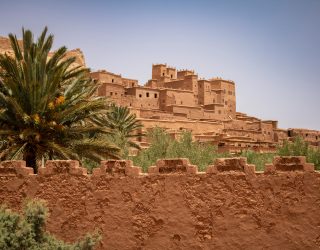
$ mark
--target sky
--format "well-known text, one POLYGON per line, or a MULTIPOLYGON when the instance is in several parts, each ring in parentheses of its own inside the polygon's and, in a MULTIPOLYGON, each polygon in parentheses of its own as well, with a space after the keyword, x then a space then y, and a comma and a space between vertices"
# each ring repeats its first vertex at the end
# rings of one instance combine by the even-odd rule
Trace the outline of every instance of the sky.
POLYGON ((222 1, 208 0, 164 0, 98 1, 68 0, 38 1, 0 0, 0 35, 5 36, 12 32, 21 38, 21 28, 30 29, 37 35, 47 26, 49 30, 55 36, 54 49, 64 45, 70 49, 79 48, 84 52, 87 66, 93 70, 104 69, 129 78, 138 79, 142 86, 151 77, 152 64, 165 63, 178 69, 194 69, 202 78, 221 77, 232 80, 236 83, 237 111, 268 120, 279 120, 279 128, 306 128, 320 130, 320 0, 226 0, 222 1))

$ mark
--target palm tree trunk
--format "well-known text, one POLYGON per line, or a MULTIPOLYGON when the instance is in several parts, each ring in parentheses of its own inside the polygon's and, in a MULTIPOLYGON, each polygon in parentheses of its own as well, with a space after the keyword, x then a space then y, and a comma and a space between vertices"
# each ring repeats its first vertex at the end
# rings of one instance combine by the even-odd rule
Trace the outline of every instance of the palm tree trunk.
POLYGON ((31 146, 28 146, 25 151, 23 156, 23 160, 27 161, 26 162, 27 167, 32 167, 34 169, 34 173, 37 173, 37 169, 36 152, 36 148, 31 146))

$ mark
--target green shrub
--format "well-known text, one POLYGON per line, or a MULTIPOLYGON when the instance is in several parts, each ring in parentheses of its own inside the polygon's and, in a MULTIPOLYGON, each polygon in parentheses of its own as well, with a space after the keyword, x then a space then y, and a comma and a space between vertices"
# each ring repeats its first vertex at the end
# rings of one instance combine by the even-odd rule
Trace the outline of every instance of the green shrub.
POLYGON ((38 250, 44 249, 49 250, 92 250, 96 244, 96 243, 100 241, 100 236, 96 233, 92 235, 86 235, 84 239, 73 244, 68 244, 57 239, 45 231, 45 227, 48 210, 45 205, 45 202, 40 200, 32 200, 25 204, 22 215, 12 211, 4 206, 0 206, 0 249, 13 250, 19 250, 23 249, 38 250))
POLYGON ((249 151, 245 151, 240 154, 241 157, 246 157, 249 164, 254 164, 256 167, 256 171, 263 171, 265 167, 265 164, 272 163, 273 159, 273 157, 276 155, 273 153, 258 153, 254 151, 248 150, 249 151))
MULTIPOLYGON (((154 128, 147 136, 148 140, 150 143, 150 148, 140 151, 138 155, 130 158, 134 163, 136 165, 142 167, 143 171, 147 171, 148 167, 154 165, 158 159, 175 158, 188 158, 192 164, 197 165, 200 171, 204 171, 208 165, 212 164, 216 158, 227 157, 232 157, 230 154, 226 153, 225 154, 217 153, 217 149, 213 146, 192 141, 192 136, 190 132, 183 132, 179 140, 175 140, 166 133, 164 129, 158 128, 154 128)), ((285 141, 283 146, 279 147, 275 153, 259 153, 250 150, 242 152, 237 156, 246 157, 249 164, 254 164, 257 171, 264 171, 265 164, 272 163, 274 156, 278 155, 281 156, 306 156, 307 161, 314 164, 316 169, 320 170, 320 151, 312 148, 301 138, 297 137, 293 143, 285 141)))
POLYGON ((320 150, 319 148, 317 149, 310 147, 308 143, 304 141, 302 137, 296 137, 293 142, 285 141, 283 145, 282 146, 278 148, 277 153, 279 156, 305 156, 307 160, 307 162, 313 163, 315 165, 315 169, 320 170, 320 150))
POLYGON ((148 167, 154 165, 158 159, 179 158, 188 158, 192 164, 197 165, 202 172, 208 165, 212 164, 215 159, 219 157, 224 157, 228 154, 218 154, 215 146, 209 145, 204 145, 197 142, 192 141, 192 136, 190 132, 183 132, 179 140, 175 140, 166 133, 164 129, 158 128, 154 128, 147 136, 150 143, 150 148, 140 151, 138 155, 131 158, 135 165, 142 167, 143 171, 147 171, 148 167))

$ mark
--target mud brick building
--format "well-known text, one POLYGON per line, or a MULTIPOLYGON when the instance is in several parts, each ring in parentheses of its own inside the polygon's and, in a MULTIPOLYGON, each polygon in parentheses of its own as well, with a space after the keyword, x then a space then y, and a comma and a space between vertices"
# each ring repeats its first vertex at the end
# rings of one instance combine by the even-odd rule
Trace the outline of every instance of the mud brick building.
MULTIPOLYGON (((129 107, 137 116, 144 126, 145 131, 158 126, 166 129, 174 138, 178 138, 182 131, 191 131, 195 140, 200 142, 213 144, 218 146, 219 151, 238 152, 249 149, 261 152, 273 152, 278 144, 282 144, 284 140, 292 140, 296 136, 301 136, 313 146, 320 146, 320 132, 306 129, 279 129, 277 121, 269 120, 263 120, 236 111, 236 86, 233 81, 220 78, 202 79, 192 70, 178 70, 165 64, 154 64, 152 68, 152 78, 143 86, 139 85, 137 80, 131 79, 103 70, 92 72, 91 75, 100 86, 96 94, 109 97, 116 104, 129 107)), ((141 146, 148 146, 148 142, 142 141, 141 146)))
MULTIPOLYGON (((174 138, 178 138, 182 131, 191 131, 195 140, 204 143, 215 144, 220 151, 238 152, 249 149, 261 152, 271 152, 275 150, 277 145, 283 143, 284 140, 293 140, 295 136, 300 136, 314 147, 320 147, 320 131, 304 129, 278 129, 277 121, 260 119, 237 111, 236 104, 236 86, 235 82, 217 77, 209 79, 200 78, 194 70, 178 70, 165 64, 153 64, 151 78, 143 87, 137 80, 103 70, 89 73, 99 87, 96 95, 106 96, 116 104, 129 107, 144 126, 144 130, 149 130, 155 127, 165 128, 174 138)), ((80 49, 67 51, 67 57, 76 57, 76 62, 71 66, 81 66, 86 67, 84 55, 80 49)), ((8 53, 13 55, 8 37, 0 37, 0 53, 8 53)), ((142 147, 148 147, 148 142, 141 138, 140 143, 142 147)))

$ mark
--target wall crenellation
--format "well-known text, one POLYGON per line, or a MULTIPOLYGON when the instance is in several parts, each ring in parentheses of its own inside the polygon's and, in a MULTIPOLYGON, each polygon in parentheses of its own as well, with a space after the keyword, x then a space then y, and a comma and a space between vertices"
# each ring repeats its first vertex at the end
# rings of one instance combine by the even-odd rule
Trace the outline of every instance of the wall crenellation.
MULTIPOLYGON (((236 157, 234 158, 220 158, 216 159, 213 165, 208 166, 205 172, 199 172, 197 166, 191 164, 187 158, 167 159, 158 160, 155 166, 150 166, 148 169, 148 173, 142 173, 141 168, 133 165, 132 161, 128 160, 110 160, 102 161, 99 167, 94 169, 92 175, 87 173, 87 169, 80 166, 78 161, 74 160, 48 160, 44 167, 39 168, 38 176, 50 177, 49 176, 61 174, 67 174, 75 176, 102 177, 100 176, 113 177, 123 177, 127 176, 134 177, 153 175, 187 174, 216 174, 230 172, 236 172, 250 175, 255 174, 255 165, 251 164, 247 164, 247 159, 244 157, 236 157)), ((314 172, 314 165, 306 162, 305 156, 285 157, 275 156, 272 164, 267 164, 264 173, 266 174, 270 174, 294 171, 305 172, 314 172)), ((0 176, 18 176, 26 179, 29 175, 33 175, 33 169, 26 167, 25 161, 3 161, 0 165, 0 176)))

